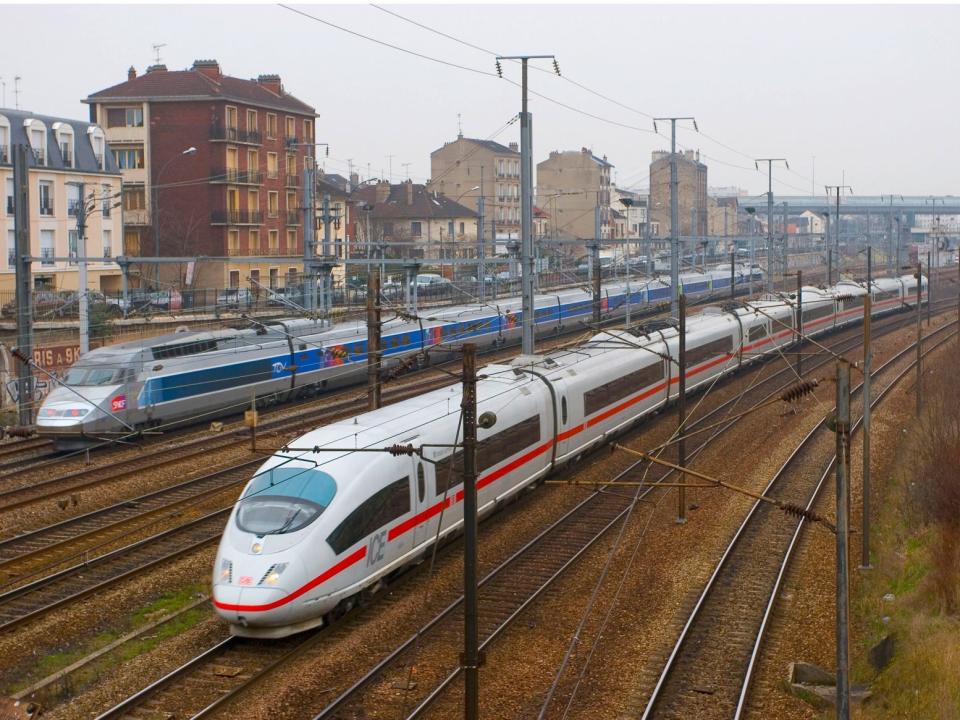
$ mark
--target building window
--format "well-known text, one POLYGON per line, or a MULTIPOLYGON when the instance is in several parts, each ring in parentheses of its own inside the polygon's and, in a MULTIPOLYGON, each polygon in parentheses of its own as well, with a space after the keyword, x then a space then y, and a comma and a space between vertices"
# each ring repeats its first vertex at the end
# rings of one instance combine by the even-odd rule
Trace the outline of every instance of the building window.
POLYGON ((123 190, 123 207, 125 211, 143 210, 146 206, 145 199, 145 188, 142 186, 125 186, 123 190))
POLYGON ((112 230, 108 229, 102 229, 102 244, 103 258, 107 259, 112 257, 112 230))
POLYGON ((273 254, 278 254, 279 250, 279 235, 278 230, 269 230, 269 251, 273 254))
POLYGON ((12 177, 6 177, 6 211, 7 215, 12 216, 14 215, 15 205, 14 199, 15 195, 14 188, 14 182, 12 177))
POLYGON ((278 179, 278 155, 274 152, 267 152, 267 174, 269 179, 278 179))
POLYGON ((226 151, 226 163, 227 169, 236 171, 238 168, 238 151, 236 147, 228 147, 226 151))
MULTIPOLYGON (((287 153, 286 158, 286 172, 288 176, 296 176, 297 170, 296 159, 296 155, 287 153)), ((288 183, 291 182, 288 178, 288 183)), ((295 182, 295 179, 292 181, 295 182)))
POLYGON ((47 181, 39 181, 39 211, 41 216, 53 216, 53 187, 51 182, 47 181))
POLYGON ((298 209, 297 196, 295 192, 286 192, 286 207, 288 211, 294 211, 298 209))
POLYGON ((123 249, 124 255, 140 255, 140 243, 139 232, 136 230, 130 230, 125 232, 124 237, 124 245, 123 249))
POLYGON ((277 218, 279 214, 279 193, 276 191, 268 191, 268 217, 273 218, 277 218))
POLYGON ((229 273, 229 285, 231 289, 235 289, 239 288, 239 284, 240 276, 239 270, 231 270, 229 273))
POLYGON ((255 290, 259 290, 260 280, 260 269, 251 269, 249 278, 251 285, 255 290))
POLYGON ((108 183, 101 186, 101 210, 103 218, 108 218, 111 216, 111 212, 113 205, 112 188, 108 183))
MULTIPOLYGON (((259 168, 259 155, 257 150, 248 150, 247 155, 247 166, 248 174, 253 174, 258 172, 259 168)), ((255 177, 248 178, 250 182, 255 182, 257 181, 255 177)))
POLYGON ((412 221, 411 224, 411 236, 417 238, 422 237, 422 225, 420 221, 412 221))
MULTIPOLYGON (((235 229, 228 230, 228 255, 235 255, 239 254, 239 231, 235 229)), ((236 286, 230 285, 234 287, 236 286)))
POLYGON ((7 260, 9 268, 14 268, 16 263, 16 235, 14 229, 8 229, 7 234, 7 260))
POLYGON ((143 149, 139 147, 137 148, 114 148, 112 149, 116 163, 119 169, 140 169, 144 167, 144 156, 143 149))
POLYGON ((143 112, 142 107, 133 107, 129 108, 107 108, 107 128, 120 127, 143 127, 143 112))
POLYGON ((268 138, 273 139, 277 137, 277 115, 272 113, 267 113, 266 118, 266 133, 268 138))
POLYGON ((289 143, 294 143, 298 142, 295 126, 295 118, 287 116, 285 119, 285 129, 286 141, 289 143))
POLYGON ((239 191, 235 188, 228 188, 227 193, 227 209, 232 212, 236 212, 239 211, 239 191))
POLYGON ((227 106, 225 112, 225 123, 227 128, 234 130, 236 130, 238 126, 238 116, 236 107, 227 106))
POLYGON ((53 230, 41 230, 40 243, 41 262, 42 266, 54 266, 55 248, 55 235, 53 230))
POLYGON ((248 193, 247 210, 255 212, 259 212, 260 208, 259 203, 259 191, 255 190, 249 190, 248 193))
POLYGON ((464 235, 465 233, 465 224, 464 222, 460 222, 459 227, 459 231, 460 235, 464 235))
POLYGON ((296 230, 287 230, 287 253, 295 253, 297 246, 297 234, 296 230))
POLYGON ((304 142, 312 144, 313 140, 313 126, 312 121, 308 120, 303 120, 304 134, 304 142))
POLYGON ((258 121, 257 112, 254 110, 250 110, 248 109, 246 113, 246 123, 248 132, 254 132, 258 131, 258 121))
POLYGON ((250 228, 248 237, 249 251, 251 255, 259 254, 260 248, 259 230, 250 228))
POLYGON ((77 230, 68 230, 68 257, 71 258, 69 265, 76 265, 76 258, 78 258, 78 242, 79 236, 77 230))
POLYGON ((66 184, 67 207, 68 215, 75 216, 78 214, 78 210, 81 203, 80 190, 79 184, 70 182, 66 184))
POLYGON ((448 238, 453 239, 454 237, 454 223, 453 221, 449 221, 447 226, 447 230, 448 238))
POLYGON ((501 177, 505 175, 505 161, 502 159, 497 159, 497 175, 501 177))
POLYGON ((269 272, 269 286, 272 290, 278 286, 278 268, 270 268, 268 272, 269 272))

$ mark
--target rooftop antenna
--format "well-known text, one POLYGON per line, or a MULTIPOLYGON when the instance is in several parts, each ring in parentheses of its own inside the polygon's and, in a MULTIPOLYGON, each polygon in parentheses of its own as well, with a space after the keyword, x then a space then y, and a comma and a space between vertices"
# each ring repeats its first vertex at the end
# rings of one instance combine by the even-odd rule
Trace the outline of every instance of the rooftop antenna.
POLYGON ((20 86, 21 76, 17 75, 14 79, 15 106, 15 109, 20 110, 20 86))
POLYGON ((462 139, 463 138, 462 127, 461 114, 457 112, 458 126, 458 139, 462 139))
POLYGON ((160 49, 166 46, 166 43, 161 43, 157 44, 153 44, 152 48, 155 55, 155 65, 161 65, 160 49))
POLYGON ((402 165, 405 171, 405 178, 406 180, 410 180, 409 168, 412 163, 406 162, 408 163, 402 163, 402 165))

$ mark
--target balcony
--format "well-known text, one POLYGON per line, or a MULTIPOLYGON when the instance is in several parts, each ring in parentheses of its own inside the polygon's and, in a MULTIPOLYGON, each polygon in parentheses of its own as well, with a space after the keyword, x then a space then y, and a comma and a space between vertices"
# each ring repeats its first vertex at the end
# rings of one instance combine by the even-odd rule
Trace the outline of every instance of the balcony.
POLYGON ((53 259, 55 256, 53 248, 41 248, 40 252, 41 262, 42 266, 54 266, 55 264, 53 259))
POLYGON ((300 176, 293 174, 294 175, 288 174, 286 176, 286 187, 299 187, 300 183, 300 176))
POLYGON ((262 136, 260 132, 256 130, 240 130, 234 127, 227 127, 220 125, 211 125, 209 132, 209 139, 214 140, 234 142, 250 144, 260 144, 262 141, 262 136))
POLYGON ((285 142, 287 146, 295 146, 299 144, 301 140, 297 136, 293 135, 287 135, 285 138, 285 142))
POLYGON ((211 170, 211 183, 245 184, 256 185, 262 184, 263 180, 263 173, 258 171, 249 171, 232 168, 215 168, 211 170))
POLYGON ((263 248, 244 251, 239 248, 235 248, 227 247, 227 255, 231 257, 292 257, 293 255, 287 252, 281 252, 280 248, 276 247, 263 248))
POLYGON ((259 211, 237 210, 215 210, 211 212, 211 224, 218 225, 254 225, 262 223, 262 213, 259 211))
POLYGON ((300 210, 286 210, 286 225, 300 225, 302 217, 300 210))

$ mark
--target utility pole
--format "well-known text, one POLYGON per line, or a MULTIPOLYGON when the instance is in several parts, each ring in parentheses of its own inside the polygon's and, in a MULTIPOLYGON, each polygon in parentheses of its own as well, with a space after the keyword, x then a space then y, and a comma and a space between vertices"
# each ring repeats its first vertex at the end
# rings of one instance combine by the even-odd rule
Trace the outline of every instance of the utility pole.
POLYGON ((521 258, 522 318, 522 355, 533 355, 535 349, 534 326, 534 278, 532 224, 533 198, 532 153, 532 117, 528 110, 528 60, 533 59, 552 59, 555 72, 560 75, 559 67, 554 55, 521 55, 517 56, 497 56, 496 61, 497 72, 502 77, 501 60, 520 60, 522 65, 522 107, 520 116, 521 128, 521 258))
MULTIPOLYGON (((931 322, 931 304, 930 299, 932 295, 932 288, 933 284, 932 280, 933 276, 932 253, 929 249, 927 254, 928 282, 928 291, 927 314, 927 326, 929 329, 931 322)), ((918 287, 921 282, 922 281, 918 281, 918 287)))
POLYGON ((920 418, 922 409, 922 358, 921 345, 922 341, 921 318, 922 282, 922 261, 918 260, 917 271, 916 269, 917 290, 916 303, 917 307, 916 324, 916 384, 916 398, 915 413, 917 418, 920 418))
POLYGON ((464 642, 463 668, 465 681, 464 719, 477 720, 479 716, 479 671, 480 660, 478 648, 477 548, 477 517, 478 513, 476 455, 477 436, 476 347, 474 343, 463 343, 463 391, 461 407, 463 422, 463 472, 464 518, 464 642))
POLYGON ((598 329, 601 321, 601 266, 599 258, 599 253, 600 245, 599 241, 595 241, 590 247, 592 261, 592 292, 593 298, 592 311, 593 309, 592 319, 596 329, 598 329))
POLYGON ((367 312, 367 364, 369 409, 374 410, 381 407, 381 365, 382 361, 381 338, 380 277, 378 270, 374 267, 368 268, 366 308, 367 312))
POLYGON ((862 541, 861 568, 866 569, 870 567, 869 537, 870 531, 870 452, 871 417, 871 375, 872 359, 871 336, 872 286, 872 248, 867 246, 867 293, 864 299, 864 322, 863 413, 863 442, 862 491, 863 498, 862 521, 862 541))
POLYGON ((735 251, 731 251, 730 256, 730 297, 731 301, 735 300, 736 292, 735 255, 735 251))
POLYGON ((848 548, 849 514, 850 422, 850 366, 848 361, 842 359, 837 362, 837 390, 835 428, 836 442, 836 602, 837 673, 836 680, 837 702, 837 720, 850 720, 849 655, 849 565, 848 548))
POLYGON ((477 236, 478 242, 478 262, 479 298, 481 304, 485 303, 486 281, 485 256, 485 205, 484 188, 483 167, 481 164, 480 171, 480 195, 478 199, 478 232, 477 236))
MULTIPOLYGON (((28 361, 32 356, 32 344, 33 340, 30 220, 29 169, 27 158, 27 145, 19 144, 13 147, 15 201, 14 206, 14 215, 16 262, 15 266, 17 317, 17 336, 18 350, 28 361)), ((18 365, 17 379, 19 418, 19 424, 25 426, 32 424, 32 373, 29 362, 21 360, 18 365)))
MULTIPOLYGON (((335 265, 331 243, 331 224, 334 219, 331 213, 330 204, 331 198, 329 193, 325 192, 323 196, 322 219, 324 226, 324 235, 321 249, 322 253, 319 265, 321 277, 321 283, 324 296, 322 302, 328 318, 328 325, 332 325, 332 318, 329 314, 332 310, 332 270, 335 265)), ((312 291, 316 292, 316 283, 314 282, 312 291)))
POLYGON ((656 122, 669 120, 671 124, 670 186, 671 202, 671 229, 670 233, 671 251, 671 314, 676 318, 679 308, 678 302, 679 292, 679 247, 680 239, 678 193, 678 176, 676 150, 676 124, 678 120, 690 120, 695 130, 699 132, 695 118, 691 116, 684 117, 669 117, 657 118, 653 119, 654 133, 658 133, 656 122))
MULTIPOLYGON (((677 450, 678 454, 677 465, 682 468, 686 466, 685 438, 686 406, 686 304, 685 295, 681 294, 678 299, 679 311, 679 341, 678 358, 679 362, 678 389, 678 435, 677 450)), ((681 524, 686 523, 685 473, 681 472, 678 489, 678 509, 677 522, 681 524)))
MULTIPOLYGON (((782 227, 782 246, 781 250, 782 264, 782 274, 786 274, 789 269, 789 264, 788 260, 789 252, 788 209, 788 204, 785 200, 782 205, 783 214, 782 227)), ((785 290, 785 282, 784 287, 785 290)))
POLYGON ((803 285, 802 274, 802 270, 797 269, 797 297, 796 316, 797 340, 796 363, 796 371, 798 378, 802 378, 802 353, 803 331, 802 287, 803 285))
POLYGON ((87 208, 87 199, 85 193, 85 182, 73 183, 78 187, 79 195, 79 202, 76 208, 77 244, 78 262, 78 294, 79 338, 80 352, 82 356, 89 352, 89 305, 87 291, 88 282, 87 273, 86 242, 87 208))
MULTIPOLYGON (((308 155, 304 159, 303 173, 304 213, 304 237, 303 248, 305 283, 304 304, 307 311, 311 313, 317 309, 317 296, 315 254, 316 207, 315 202, 316 192, 314 159, 308 155)), ((326 308, 319 308, 324 315, 326 308)))
POLYGON ((772 179, 772 166, 773 162, 783 162, 789 170, 789 162, 784 158, 760 158, 755 160, 755 166, 759 172, 759 162, 766 162, 768 166, 767 220, 768 227, 767 238, 767 269, 766 288, 767 292, 773 292, 773 202, 772 179))
POLYGON ((853 194, 852 187, 848 185, 825 185, 826 194, 829 197, 831 190, 835 190, 836 194, 836 199, 835 222, 836 227, 835 236, 835 259, 837 266, 837 280, 839 283, 841 266, 840 235, 841 226, 840 217, 840 196, 843 189, 847 189, 851 195, 853 194))

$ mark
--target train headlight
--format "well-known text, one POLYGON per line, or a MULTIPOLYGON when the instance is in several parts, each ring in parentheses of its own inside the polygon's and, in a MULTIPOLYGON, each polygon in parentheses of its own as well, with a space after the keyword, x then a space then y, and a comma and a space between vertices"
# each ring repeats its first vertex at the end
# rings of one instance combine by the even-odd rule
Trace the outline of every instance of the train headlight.
POLYGON ((258 585, 274 585, 278 582, 280 577, 288 565, 288 563, 279 563, 270 567, 261 579, 258 585))
POLYGON ((251 552, 254 554, 260 554, 263 549, 263 544, 261 539, 257 539, 252 543, 251 548, 251 552))
POLYGON ((220 582, 228 584, 232 583, 232 561, 226 559, 221 560, 220 573, 220 582))

